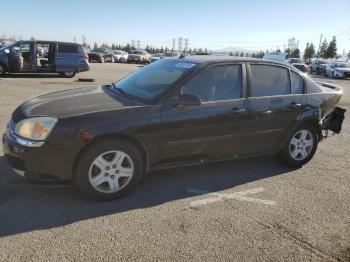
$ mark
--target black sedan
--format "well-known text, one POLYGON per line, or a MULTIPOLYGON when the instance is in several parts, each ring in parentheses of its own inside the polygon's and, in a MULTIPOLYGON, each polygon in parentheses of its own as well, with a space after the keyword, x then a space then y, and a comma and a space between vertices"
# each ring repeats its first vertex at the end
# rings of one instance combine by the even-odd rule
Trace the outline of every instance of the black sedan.
POLYGON ((91 197, 103 199, 115 199, 127 193, 135 186, 142 176, 151 170, 176 166, 240 158, 266 154, 278 153, 287 165, 300 166, 311 160, 322 137, 322 121, 327 115, 328 129, 342 124, 342 118, 328 116, 343 93, 338 87, 314 82, 308 77, 290 65, 265 60, 225 57, 198 56, 194 57, 164 59, 148 65, 115 83, 94 88, 78 88, 39 96, 25 102, 14 111, 3 139, 5 156, 15 172, 32 181, 60 179, 71 179, 83 193, 91 197))

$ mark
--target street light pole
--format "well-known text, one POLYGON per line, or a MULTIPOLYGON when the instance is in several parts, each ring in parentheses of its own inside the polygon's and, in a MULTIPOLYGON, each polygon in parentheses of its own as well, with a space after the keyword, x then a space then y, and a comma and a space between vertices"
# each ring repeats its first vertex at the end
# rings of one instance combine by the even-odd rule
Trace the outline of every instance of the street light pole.
POLYGON ((317 54, 317 58, 319 58, 320 47, 322 39, 322 35, 321 33, 320 38, 319 45, 317 54))

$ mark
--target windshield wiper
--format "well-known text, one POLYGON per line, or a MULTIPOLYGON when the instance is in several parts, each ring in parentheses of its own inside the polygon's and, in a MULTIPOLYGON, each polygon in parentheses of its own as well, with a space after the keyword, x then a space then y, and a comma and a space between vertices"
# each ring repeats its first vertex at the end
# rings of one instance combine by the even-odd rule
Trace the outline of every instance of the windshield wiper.
POLYGON ((140 98, 134 95, 130 94, 126 92, 121 88, 119 87, 114 83, 110 84, 112 85, 113 89, 119 93, 123 96, 133 100, 138 100, 139 102, 140 98))
POLYGON ((116 86, 115 83, 112 83, 112 85, 114 89, 115 90, 119 92, 121 94, 125 96, 129 96, 128 95, 124 90, 119 87, 116 86))

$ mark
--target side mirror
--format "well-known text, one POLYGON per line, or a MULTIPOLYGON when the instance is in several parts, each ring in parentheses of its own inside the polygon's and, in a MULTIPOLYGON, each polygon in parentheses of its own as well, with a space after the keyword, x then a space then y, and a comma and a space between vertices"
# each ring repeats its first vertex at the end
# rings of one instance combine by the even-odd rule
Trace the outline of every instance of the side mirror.
POLYGON ((9 55, 10 51, 9 49, 5 49, 4 51, 7 55, 8 53, 9 55))
POLYGON ((201 105, 201 101, 200 100, 197 96, 190 94, 183 94, 174 101, 174 104, 177 106, 199 106, 201 105))

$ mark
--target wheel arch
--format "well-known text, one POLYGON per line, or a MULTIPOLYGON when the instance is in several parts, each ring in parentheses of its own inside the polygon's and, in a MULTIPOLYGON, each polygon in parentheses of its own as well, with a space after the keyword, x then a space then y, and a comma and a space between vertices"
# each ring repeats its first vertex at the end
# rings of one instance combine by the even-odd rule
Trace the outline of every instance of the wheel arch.
POLYGON ((310 125, 314 127, 318 135, 318 141, 320 141, 322 136, 322 129, 319 120, 318 120, 315 118, 306 118, 302 120, 295 126, 295 128, 289 131, 287 136, 286 137, 285 142, 287 142, 288 138, 292 135, 295 130, 304 125, 310 125))
POLYGON ((82 155, 89 149, 96 144, 107 140, 119 140, 127 142, 134 146, 135 148, 139 150, 142 156, 143 164, 145 171, 145 173, 147 173, 149 168, 148 159, 148 152, 144 144, 138 139, 133 136, 125 134, 117 133, 113 133, 111 134, 107 134, 94 137, 94 138, 87 143, 85 145, 79 152, 75 160, 73 168, 73 172, 72 176, 74 176, 76 172, 75 172, 77 164, 82 155))

